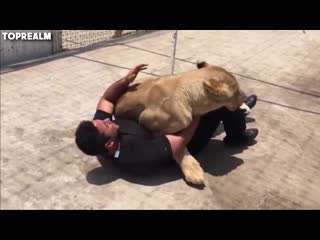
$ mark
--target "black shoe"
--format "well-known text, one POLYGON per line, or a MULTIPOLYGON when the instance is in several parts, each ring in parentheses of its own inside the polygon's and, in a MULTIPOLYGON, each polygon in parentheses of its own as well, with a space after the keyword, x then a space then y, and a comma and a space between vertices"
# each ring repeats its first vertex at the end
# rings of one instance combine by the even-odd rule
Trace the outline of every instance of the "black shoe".
POLYGON ((252 145, 256 143, 255 139, 257 136, 259 131, 255 128, 251 128, 253 129, 248 129, 243 132, 244 133, 238 136, 226 136, 223 140, 223 141, 226 145, 231 147, 242 146, 248 146, 252 145))
POLYGON ((257 100, 257 96, 253 94, 254 95, 251 95, 245 99, 244 103, 251 109, 256 105, 257 100))

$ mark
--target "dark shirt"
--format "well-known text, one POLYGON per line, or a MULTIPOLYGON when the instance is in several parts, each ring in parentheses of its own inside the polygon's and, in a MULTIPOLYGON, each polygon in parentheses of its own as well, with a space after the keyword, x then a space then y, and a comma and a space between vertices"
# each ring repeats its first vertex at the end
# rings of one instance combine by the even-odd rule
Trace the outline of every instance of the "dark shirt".
POLYGON ((99 110, 97 110, 93 119, 98 119, 102 120, 109 118, 119 126, 119 149, 113 156, 109 156, 105 153, 103 155, 103 159, 113 161, 117 165, 133 171, 142 172, 149 171, 167 163, 173 162, 171 146, 168 140, 164 135, 158 136, 154 136, 152 132, 145 128, 141 125, 134 121, 120 118, 113 119, 113 115, 109 113, 99 110))

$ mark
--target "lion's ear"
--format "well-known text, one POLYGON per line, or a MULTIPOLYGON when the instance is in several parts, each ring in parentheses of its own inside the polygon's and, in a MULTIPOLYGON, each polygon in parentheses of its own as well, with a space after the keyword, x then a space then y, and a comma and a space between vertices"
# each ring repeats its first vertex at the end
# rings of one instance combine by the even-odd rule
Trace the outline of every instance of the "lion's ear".
POLYGON ((227 84, 222 81, 219 81, 215 79, 211 78, 212 79, 208 79, 203 82, 204 88, 213 94, 217 96, 231 97, 232 95, 232 93, 228 87, 227 84))
POLYGON ((198 69, 207 67, 209 64, 207 62, 203 61, 197 61, 197 63, 196 64, 198 69))

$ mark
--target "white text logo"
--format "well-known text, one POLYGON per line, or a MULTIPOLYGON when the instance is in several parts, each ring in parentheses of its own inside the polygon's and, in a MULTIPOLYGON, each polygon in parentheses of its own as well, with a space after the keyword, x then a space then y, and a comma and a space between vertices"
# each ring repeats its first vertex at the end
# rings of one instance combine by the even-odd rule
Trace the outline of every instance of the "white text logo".
POLYGON ((2 32, 2 33, 4 40, 51 40, 51 32, 2 32))

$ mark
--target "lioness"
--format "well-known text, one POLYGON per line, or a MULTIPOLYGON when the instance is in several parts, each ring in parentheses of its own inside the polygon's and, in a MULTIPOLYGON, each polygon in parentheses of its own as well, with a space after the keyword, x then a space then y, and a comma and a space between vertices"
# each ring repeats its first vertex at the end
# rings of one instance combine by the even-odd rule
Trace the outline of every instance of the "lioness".
MULTIPOLYGON (((204 62, 197 62, 197 69, 172 76, 165 76, 154 79, 147 79, 141 83, 131 86, 125 94, 120 97, 115 106, 115 116, 135 120, 149 129, 156 132, 161 132, 166 134, 175 133, 187 127, 191 122, 194 115, 201 115, 225 106, 232 112, 241 106, 246 97, 244 93, 240 90, 239 85, 235 77, 221 67, 214 66, 204 62)), ((197 160, 185 149, 184 155, 177 161, 185 177, 185 181, 195 184, 204 184, 204 172, 197 160)))

